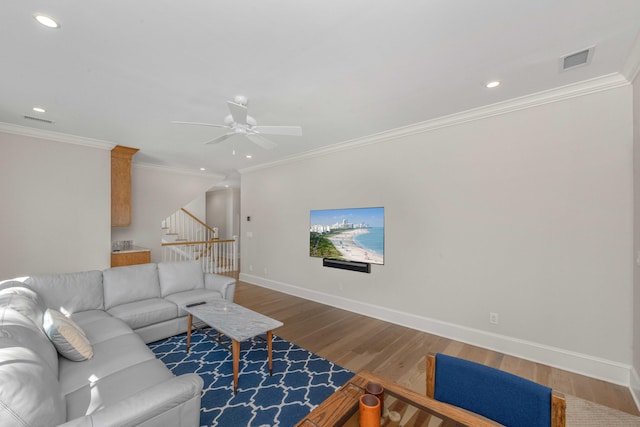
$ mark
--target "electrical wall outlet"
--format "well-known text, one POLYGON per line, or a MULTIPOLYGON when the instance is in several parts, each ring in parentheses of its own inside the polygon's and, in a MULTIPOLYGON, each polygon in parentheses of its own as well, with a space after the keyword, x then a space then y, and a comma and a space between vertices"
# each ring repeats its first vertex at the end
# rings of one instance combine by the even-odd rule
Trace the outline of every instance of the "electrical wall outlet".
POLYGON ((492 312, 490 312, 489 315, 489 322, 492 324, 498 324, 499 322, 499 317, 498 313, 492 312))

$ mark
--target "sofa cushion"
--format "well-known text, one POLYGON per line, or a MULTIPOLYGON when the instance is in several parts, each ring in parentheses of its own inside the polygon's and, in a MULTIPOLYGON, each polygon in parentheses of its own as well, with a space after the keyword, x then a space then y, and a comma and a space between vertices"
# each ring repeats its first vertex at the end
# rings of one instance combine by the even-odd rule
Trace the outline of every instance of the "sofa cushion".
POLYGON ((204 288, 204 275, 200 261, 185 261, 183 262, 164 262, 158 264, 159 277, 162 297, 179 292, 191 290, 199 288, 204 288))
POLYGON ((96 411, 114 404, 137 394, 143 390, 170 379, 174 376, 159 359, 151 359, 131 366, 126 366, 122 369, 109 375, 95 379, 86 385, 72 392, 65 396, 67 404, 67 417, 71 419, 91 414, 96 411))
POLYGON ((22 314, 29 319, 40 329, 42 329, 42 323, 44 312, 46 308, 43 301, 36 292, 20 282, 5 282, 0 288, 0 307, 11 307, 22 314))
POLYGON ((66 405, 56 376, 34 351, 9 338, 0 337, 0 426, 26 426, 33 427, 57 425, 66 422, 66 405))
POLYGON ((108 310, 110 314, 122 320, 134 329, 157 323, 177 317, 178 310, 176 305, 161 298, 152 298, 141 301, 138 301, 126 304, 119 305, 108 310))
POLYGON ((28 286, 36 291, 42 298, 47 307, 55 309, 66 314, 93 309, 104 309, 102 271, 87 271, 82 272, 36 276, 30 277, 24 281, 28 286))
POLYGON ((157 265, 153 263, 136 265, 112 268, 103 271, 105 309, 109 310, 111 308, 119 305, 151 298, 156 298, 161 297, 157 265))
POLYGON ((79 363, 63 358, 59 359, 59 378, 62 394, 67 395, 89 384, 94 381, 145 361, 155 359, 154 355, 137 334, 131 333, 119 336, 97 343, 93 343, 94 355, 92 359, 79 363))
POLYGON ((122 320, 114 317, 108 313, 100 310, 93 310, 75 314, 71 317, 82 329, 92 345, 122 335, 130 334, 133 330, 122 320))
POLYGON ((58 373, 58 354, 54 346, 44 332, 42 328, 33 324, 32 321, 21 313, 10 307, 0 307, 0 339, 7 339, 13 343, 17 343, 21 346, 27 348, 40 357, 45 364, 49 367, 56 377, 58 373))
POLYGON ((227 301, 232 302, 234 301, 236 283, 236 279, 232 277, 214 273, 205 273, 204 280, 205 278, 205 288, 220 292, 227 301))
POLYGON ((178 307, 178 317, 186 316, 188 314, 183 308, 185 305, 204 301, 204 302, 208 302, 222 299, 222 294, 219 292, 207 289, 196 289, 188 291, 168 295, 165 299, 175 303, 178 307))
POLYGON ((51 309, 47 309, 44 316, 43 328, 61 355, 72 361, 81 361, 93 358, 93 349, 83 330, 71 319, 56 310, 51 309))

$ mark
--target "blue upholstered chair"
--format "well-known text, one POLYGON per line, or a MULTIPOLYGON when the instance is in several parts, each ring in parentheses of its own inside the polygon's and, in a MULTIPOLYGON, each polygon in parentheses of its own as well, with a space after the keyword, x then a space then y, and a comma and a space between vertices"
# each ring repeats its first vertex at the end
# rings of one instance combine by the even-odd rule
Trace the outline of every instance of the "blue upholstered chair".
POLYGON ((509 427, 564 427, 566 402, 563 395, 547 387, 521 377, 491 367, 460 358, 438 353, 427 355, 427 396, 436 400, 451 404, 481 415, 509 427))

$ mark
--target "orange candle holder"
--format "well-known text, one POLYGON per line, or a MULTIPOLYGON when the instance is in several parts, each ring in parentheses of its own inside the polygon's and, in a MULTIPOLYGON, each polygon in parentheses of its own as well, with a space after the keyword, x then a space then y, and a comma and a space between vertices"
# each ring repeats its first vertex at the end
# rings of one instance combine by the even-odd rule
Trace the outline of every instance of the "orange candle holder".
POLYGON ((381 427, 381 413, 380 400, 375 396, 371 394, 365 394, 360 397, 359 404, 359 427, 381 427))
POLYGON ((379 399, 380 403, 380 407, 381 415, 383 416, 385 415, 384 400, 384 390, 383 386, 379 383, 370 381, 366 384, 365 389, 365 393, 370 394, 375 396, 379 399))

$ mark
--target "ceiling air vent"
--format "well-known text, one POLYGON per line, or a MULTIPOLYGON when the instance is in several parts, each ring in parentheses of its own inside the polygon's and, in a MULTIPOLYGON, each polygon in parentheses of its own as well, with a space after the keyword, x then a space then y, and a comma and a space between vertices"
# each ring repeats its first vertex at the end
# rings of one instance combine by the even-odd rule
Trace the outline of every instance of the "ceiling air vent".
POLYGON ((30 116, 26 115, 22 116, 26 119, 32 120, 45 123, 51 124, 55 123, 51 120, 46 119, 30 116))
POLYGON ((561 59, 561 67, 562 71, 564 71, 575 68, 580 66, 587 65, 590 63, 593 52, 593 47, 568 55, 561 59))

